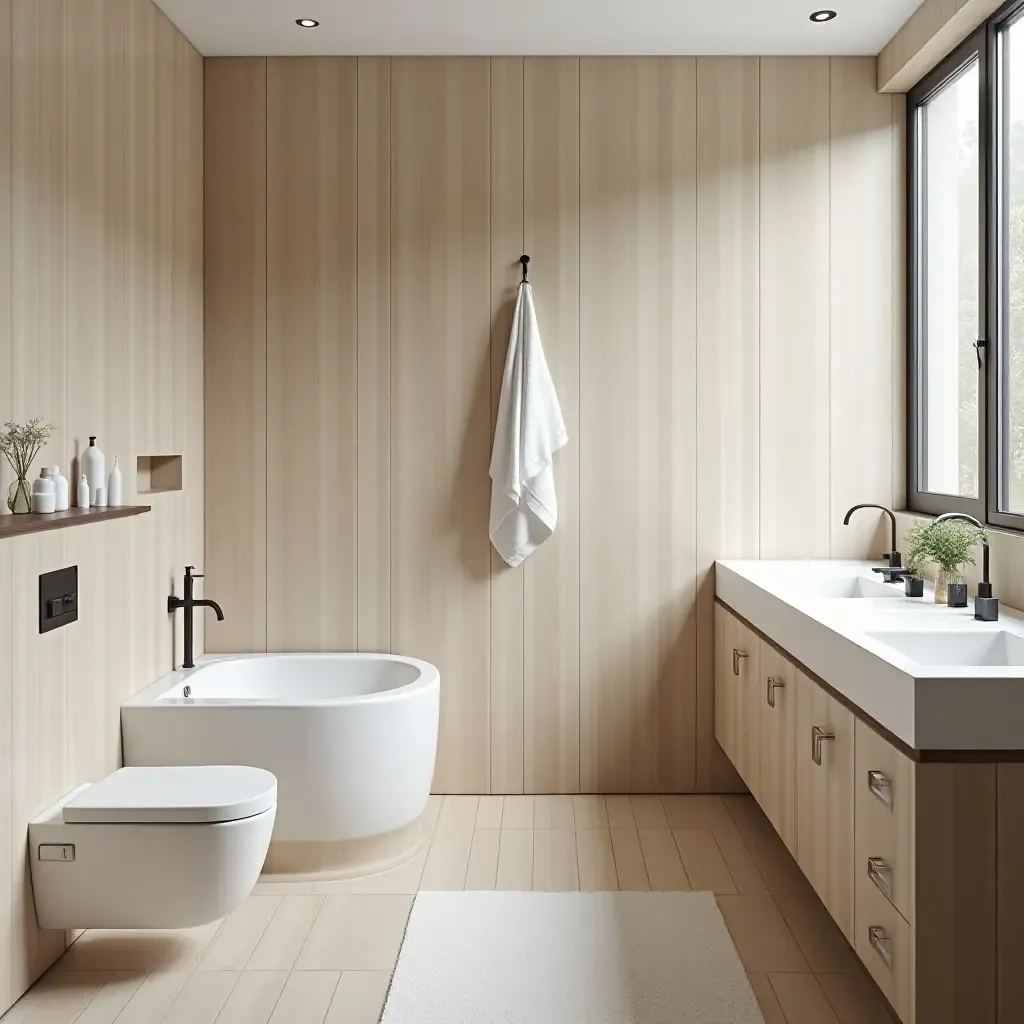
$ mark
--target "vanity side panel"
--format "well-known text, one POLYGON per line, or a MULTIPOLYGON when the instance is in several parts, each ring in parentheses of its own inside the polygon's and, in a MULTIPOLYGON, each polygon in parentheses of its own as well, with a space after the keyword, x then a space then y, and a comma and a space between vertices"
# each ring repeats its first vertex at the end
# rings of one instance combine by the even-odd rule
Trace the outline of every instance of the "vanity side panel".
POLYGON ((997 1019, 1000 1024, 1007 1024, 1020 1018, 1024 1001, 1024 865, 1024 764, 999 764, 997 771, 997 845, 996 856, 997 870, 997 1019))

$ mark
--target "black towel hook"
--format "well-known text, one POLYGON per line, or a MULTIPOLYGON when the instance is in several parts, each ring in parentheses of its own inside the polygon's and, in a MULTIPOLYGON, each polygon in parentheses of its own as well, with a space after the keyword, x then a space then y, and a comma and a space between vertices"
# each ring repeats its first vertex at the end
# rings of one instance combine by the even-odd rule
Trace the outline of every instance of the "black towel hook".
POLYGON ((530 255, 523 254, 519 260, 522 266, 522 283, 528 283, 527 273, 528 275, 528 265, 530 261, 530 255))

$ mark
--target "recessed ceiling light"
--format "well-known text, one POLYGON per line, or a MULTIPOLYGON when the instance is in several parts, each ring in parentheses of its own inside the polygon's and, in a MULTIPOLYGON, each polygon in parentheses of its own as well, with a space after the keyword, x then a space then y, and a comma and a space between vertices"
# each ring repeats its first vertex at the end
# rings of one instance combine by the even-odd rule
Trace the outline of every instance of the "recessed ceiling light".
POLYGON ((810 20, 815 23, 825 23, 834 20, 837 16, 837 12, 834 10, 829 10, 825 9, 814 12, 810 15, 810 20))
POLYGON ((306 18, 301 18, 296 20, 296 24, 300 27, 307 29, 312 29, 318 27, 320 23, 314 19, 306 18))

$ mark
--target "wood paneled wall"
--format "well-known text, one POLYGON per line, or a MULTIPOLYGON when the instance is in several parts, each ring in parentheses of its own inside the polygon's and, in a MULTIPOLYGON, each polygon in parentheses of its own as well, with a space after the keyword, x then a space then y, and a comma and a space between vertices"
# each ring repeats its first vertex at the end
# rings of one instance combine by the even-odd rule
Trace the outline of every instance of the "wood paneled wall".
POLYGON ((898 486, 892 430, 901 413, 893 375, 903 343, 898 297, 902 242, 902 100, 876 94, 873 59, 464 59, 232 58, 207 61, 207 582, 228 612, 209 645, 219 651, 331 649, 392 650, 431 659, 442 671, 442 728, 435 788, 443 793, 727 790, 738 783, 713 740, 713 560, 718 557, 863 555, 885 539, 869 516, 844 529, 841 515, 854 500, 891 502, 898 486), (557 534, 518 570, 508 570, 488 546, 489 455, 521 252, 528 252, 545 347, 572 440, 556 459, 560 519, 557 534))
MULTIPOLYGON (((148 515, 0 542, 0 1013, 65 949, 65 933, 37 930, 29 880, 27 822, 79 783, 103 777, 121 763, 119 704, 181 659, 165 600, 188 561, 203 564, 202 59, 149 0, 0 0, 0 422, 42 416, 58 428, 36 467, 58 463, 69 478, 91 433, 110 459, 118 454, 125 476, 126 502, 134 502, 136 455, 173 454, 184 456, 184 491, 142 497, 154 510, 148 515), (38 635, 38 574, 74 563, 79 566, 80 620, 65 629, 38 635)), ((10 475, 6 462, 0 468, 0 497, 5 498, 10 475)))

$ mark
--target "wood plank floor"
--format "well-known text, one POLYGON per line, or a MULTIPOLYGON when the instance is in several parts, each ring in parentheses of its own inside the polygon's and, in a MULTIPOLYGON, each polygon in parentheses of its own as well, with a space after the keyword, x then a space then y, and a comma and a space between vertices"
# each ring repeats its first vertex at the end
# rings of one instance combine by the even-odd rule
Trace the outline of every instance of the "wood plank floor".
POLYGON ((253 895, 222 922, 185 932, 122 933, 86 931, 51 971, 2 1018, 3 1023, 103 1024, 377 1024, 415 893, 421 889, 585 890, 713 890, 769 1024, 893 1024, 887 1006, 757 805, 748 797, 451 796, 433 798, 436 824, 429 847, 411 863, 368 878, 322 883, 259 883, 253 895))

